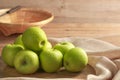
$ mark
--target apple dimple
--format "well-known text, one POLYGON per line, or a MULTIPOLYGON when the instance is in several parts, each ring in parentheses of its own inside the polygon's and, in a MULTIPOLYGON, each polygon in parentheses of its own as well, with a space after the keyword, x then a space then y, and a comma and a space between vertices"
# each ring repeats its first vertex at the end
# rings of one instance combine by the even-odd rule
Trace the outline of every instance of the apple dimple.
POLYGON ((68 66, 70 64, 66 61, 65 60, 65 65, 68 66))
POLYGON ((45 45, 45 41, 40 41, 39 46, 41 47, 45 45))
POLYGON ((21 60, 21 65, 27 65, 29 63, 27 61, 29 60, 28 56, 24 56, 22 62, 21 60))
POLYGON ((45 41, 41 41, 41 45, 44 45, 45 43, 45 41))
POLYGON ((60 44, 65 45, 68 43, 64 42, 60 44))
POLYGON ((25 65, 28 63, 25 61, 26 60, 22 61, 22 63, 20 64, 25 65))

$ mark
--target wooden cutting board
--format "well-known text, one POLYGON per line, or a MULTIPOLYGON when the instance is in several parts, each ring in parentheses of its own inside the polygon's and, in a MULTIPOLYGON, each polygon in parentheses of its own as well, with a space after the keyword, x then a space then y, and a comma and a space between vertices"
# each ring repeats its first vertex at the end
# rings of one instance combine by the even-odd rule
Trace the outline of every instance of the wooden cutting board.
POLYGON ((88 74, 95 74, 95 73, 92 67, 88 65, 87 66, 83 71, 76 73, 67 72, 66 70, 62 69, 60 71, 53 73, 47 73, 41 70, 37 70, 39 71, 35 73, 30 75, 23 75, 17 72, 16 69, 8 66, 2 61, 1 56, 0 58, 0 78, 3 77, 30 77, 45 78, 74 78, 85 79, 88 74))

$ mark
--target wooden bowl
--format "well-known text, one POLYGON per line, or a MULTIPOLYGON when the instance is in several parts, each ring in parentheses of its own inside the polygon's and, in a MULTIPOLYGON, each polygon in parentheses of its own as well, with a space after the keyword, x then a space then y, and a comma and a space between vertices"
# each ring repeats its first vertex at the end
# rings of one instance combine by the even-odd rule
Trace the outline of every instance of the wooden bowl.
MULTIPOLYGON (((52 21, 54 17, 52 14, 46 11, 40 10, 41 9, 26 8, 21 8, 21 9, 13 13, 5 15, 1 17, 0 18, 0 31, 6 36, 16 33, 21 33, 25 31, 28 27, 35 26, 35 25, 39 27, 41 27, 46 24, 52 21)), ((7 11, 8 10, 10 9, 1 9, 0 11, 0 15, 1 14, 7 11)))

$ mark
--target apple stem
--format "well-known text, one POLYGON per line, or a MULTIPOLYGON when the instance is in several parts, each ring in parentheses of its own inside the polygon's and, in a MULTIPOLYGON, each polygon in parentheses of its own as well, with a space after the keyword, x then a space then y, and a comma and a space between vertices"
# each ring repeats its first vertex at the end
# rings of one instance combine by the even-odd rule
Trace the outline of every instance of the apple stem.
POLYGON ((24 61, 23 60, 22 65, 26 65, 26 63, 28 62, 24 61))

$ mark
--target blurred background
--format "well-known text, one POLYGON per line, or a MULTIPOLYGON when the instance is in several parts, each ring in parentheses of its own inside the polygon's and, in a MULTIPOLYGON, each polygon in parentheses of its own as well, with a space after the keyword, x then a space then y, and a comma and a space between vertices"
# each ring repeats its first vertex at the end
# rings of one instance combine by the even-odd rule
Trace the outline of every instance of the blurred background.
POLYGON ((20 5, 26 7, 31 7, 43 9, 51 12, 55 15, 55 18, 53 22, 72 22, 87 23, 85 22, 90 23, 119 23, 120 21, 120 0, 0 0, 0 8, 7 8, 16 7, 14 6, 20 5))

